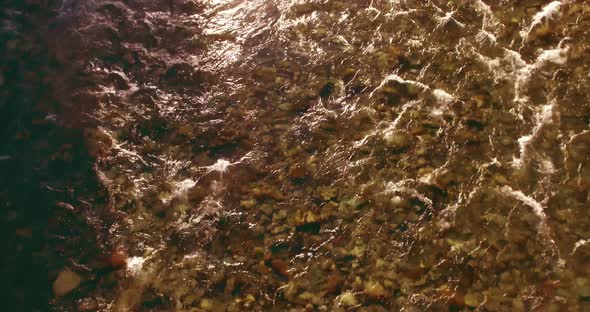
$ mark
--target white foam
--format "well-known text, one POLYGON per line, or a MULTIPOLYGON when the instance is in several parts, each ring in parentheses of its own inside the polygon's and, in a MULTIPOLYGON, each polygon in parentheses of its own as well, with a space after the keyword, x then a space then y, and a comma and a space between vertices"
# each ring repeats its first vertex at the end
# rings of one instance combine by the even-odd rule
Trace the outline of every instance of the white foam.
POLYGON ((177 196, 184 196, 191 188, 195 186, 197 182, 195 180, 191 179, 186 179, 184 180, 176 183, 176 190, 171 198, 173 198, 177 196))
MULTIPOLYGON (((399 123, 402 118, 407 112, 409 108, 415 105, 419 101, 411 101, 405 104, 404 104, 400 113, 393 122, 391 122, 389 126, 382 131, 383 138, 388 142, 390 142, 393 134, 398 128, 399 123)), ((355 142, 355 147, 359 147, 366 143, 369 138, 376 133, 372 133, 364 138, 360 141, 355 142)))
POLYGON ((433 94, 441 104, 446 105, 447 105, 453 102, 454 101, 454 97, 452 95, 441 89, 436 89, 432 91, 433 94))
POLYGON ((480 40, 488 39, 494 44, 495 44, 497 43, 497 39, 495 35, 489 32, 482 29, 482 30, 479 31, 476 38, 480 40))
POLYGON ((415 197, 429 206, 432 206, 433 203, 432 200, 423 194, 417 191, 415 186, 418 182, 413 179, 404 179, 404 180, 393 182, 392 181, 388 182, 384 185, 385 189, 382 193, 393 196, 395 198, 392 198, 393 202, 397 201, 396 197, 400 194, 403 194, 415 197))
MULTIPOLYGON (((517 167, 521 167, 523 165, 524 161, 531 153, 529 149, 530 144, 533 139, 537 136, 542 127, 553 122, 553 111, 554 103, 550 103, 539 108, 535 116, 536 124, 531 134, 525 135, 518 139, 518 141, 520 148, 520 154, 519 158, 513 158, 513 166, 517 167)), ((549 170, 552 167, 548 167, 549 170)))
POLYGON ((505 186, 500 189, 505 194, 509 195, 513 198, 516 199, 532 209, 533 213, 539 217, 540 221, 538 227, 539 232, 545 236, 550 239, 550 230, 547 223, 547 217, 544 211, 543 205, 531 197, 526 195, 521 191, 512 189, 510 186, 505 186))
POLYGON ((447 12, 444 17, 437 17, 438 21, 439 19, 439 23, 435 28, 435 30, 439 28, 449 21, 451 21, 451 20, 456 23, 459 27, 464 28, 465 26, 464 24, 460 22, 453 18, 454 11, 450 12, 447 12))
POLYGON ((468 207, 475 196, 477 194, 483 189, 479 186, 475 186, 467 195, 464 191, 459 195, 458 199, 455 203, 447 205, 441 212, 440 215, 441 217, 438 223, 442 230, 448 229, 449 223, 452 219, 452 224, 456 224, 457 210, 461 207, 468 207))
POLYGON ((233 164, 232 163, 224 159, 218 159, 216 163, 210 166, 207 166, 208 171, 213 171, 226 172, 229 166, 233 164))
POLYGON ((506 57, 511 61, 515 75, 515 101, 522 103, 527 101, 528 97, 521 94, 522 88, 531 78, 534 72, 538 70, 548 62, 553 64, 562 65, 567 62, 567 55, 569 51, 569 46, 564 46, 564 47, 553 49, 543 51, 536 59, 534 63, 528 64, 524 61, 519 53, 515 51, 507 49, 504 49, 506 57))
POLYGON ((521 55, 517 52, 516 51, 505 48, 504 49, 505 57, 510 61, 513 67, 513 70, 516 70, 527 65, 527 63, 523 60, 521 55))
POLYGON ((544 208, 542 203, 529 196, 525 195, 522 191, 512 189, 510 186, 505 186, 500 189, 504 194, 510 195, 513 198, 521 202, 532 209, 533 213, 539 217, 539 222, 537 226, 537 229, 540 235, 549 243, 554 247, 553 251, 555 252, 558 257, 557 264, 559 267, 563 267, 565 263, 564 259, 561 258, 559 251, 555 242, 551 235, 551 230, 547 222, 547 216, 544 211, 544 208))
POLYGON ((552 174, 556 172, 556 170, 555 166, 551 160, 551 159, 547 157, 542 157, 544 158, 540 160, 540 167, 539 169, 541 173, 548 174, 552 174))
MULTIPOLYGON (((444 90, 440 89, 433 89, 429 86, 420 82, 412 80, 406 80, 399 76, 395 74, 390 74, 384 78, 380 84, 375 90, 370 93, 371 98, 375 92, 383 87, 386 83, 390 81, 394 81, 398 82, 402 84, 408 84, 416 86, 424 90, 430 90, 432 94, 437 100, 440 105, 432 110, 431 115, 434 117, 440 117, 449 104, 453 102, 455 97, 444 90)), ((388 129, 390 130, 396 128, 400 118, 407 108, 415 104, 415 102, 411 101, 403 107, 402 113, 398 117, 388 129)))
POLYGON ((438 106, 433 108, 431 111, 430 115, 435 118, 441 118, 443 114, 448 108, 448 106, 456 99, 452 95, 441 89, 436 89, 432 91, 433 96, 436 98, 439 105, 438 106))
POLYGON ((493 59, 489 57, 487 57, 478 52, 474 51, 473 52, 480 62, 484 63, 488 68, 490 71, 494 73, 495 79, 498 79, 506 76, 504 72, 501 69, 500 59, 493 59))
POLYGON ((559 1, 553 1, 545 6, 543 9, 534 16, 532 22, 531 27, 533 27, 539 24, 544 20, 542 19, 548 20, 552 19, 552 18, 560 13, 560 8, 563 2, 559 1))
POLYGON ((119 144, 114 135, 105 131, 105 132, 111 139, 113 143, 113 149, 114 149, 121 153, 131 157, 132 158, 139 160, 140 162, 146 166, 150 166, 149 165, 143 158, 143 157, 136 152, 130 150, 123 147, 125 144, 125 142, 119 144))
POLYGON ((590 240, 588 239, 581 239, 576 242, 573 249, 571 253, 572 255, 576 253, 577 249, 585 245, 590 244, 590 240))
POLYGON ((141 257, 131 257, 127 259, 127 272, 132 276, 141 279, 142 276, 143 278, 143 267, 146 260, 145 258, 141 257))
POLYGON ((569 46, 564 48, 559 48, 548 50, 543 51, 543 53, 537 57, 537 59, 536 63, 538 64, 542 64, 546 62, 554 63, 555 64, 560 65, 564 65, 567 61, 567 54, 569 50, 569 46))
POLYGON ((416 81, 410 80, 406 80, 396 74, 390 74, 385 77, 377 88, 371 93, 371 97, 372 97, 375 91, 379 90, 384 87, 383 86, 390 81, 394 81, 398 82, 402 84, 408 84, 417 86, 423 89, 430 89, 430 87, 422 83, 416 81))
POLYGON ((547 21, 552 19, 560 14, 560 9, 562 5, 562 1, 554 1, 544 6, 541 11, 534 15, 531 24, 528 29, 528 31, 521 31, 520 36, 527 39, 534 27, 544 22, 542 21, 547 21))
POLYGON ((475 9, 484 15, 482 28, 491 28, 496 27, 499 23, 495 17, 494 16, 490 6, 485 3, 485 2, 481 0, 478 0, 473 2, 475 9))
MULTIPOLYGON (((176 198, 180 198, 184 197, 191 188, 195 186, 199 179, 195 180, 189 178, 175 183, 175 189, 173 193, 168 196, 162 199, 164 203, 169 203, 172 199, 176 198)), ((219 172, 226 172, 230 166, 234 164, 224 159, 218 159, 213 165, 202 167, 208 173, 216 171, 219 172)))

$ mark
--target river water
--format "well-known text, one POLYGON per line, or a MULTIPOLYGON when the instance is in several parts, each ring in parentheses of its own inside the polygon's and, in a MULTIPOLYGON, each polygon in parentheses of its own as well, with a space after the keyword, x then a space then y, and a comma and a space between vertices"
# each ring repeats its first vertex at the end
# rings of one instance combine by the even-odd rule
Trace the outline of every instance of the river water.
POLYGON ((73 296, 55 299, 54 306, 84 311, 578 311, 590 310, 590 219, 588 213, 590 182, 589 26, 590 5, 581 1, 491 1, 333 0, 311 1, 288 0, 127 1, 64 1, 59 17, 67 27, 55 56, 80 70, 68 82, 64 114, 94 121, 85 131, 87 150, 96 160, 96 174, 110 196, 104 210, 109 216, 106 245, 127 257, 127 267, 97 279, 73 296))

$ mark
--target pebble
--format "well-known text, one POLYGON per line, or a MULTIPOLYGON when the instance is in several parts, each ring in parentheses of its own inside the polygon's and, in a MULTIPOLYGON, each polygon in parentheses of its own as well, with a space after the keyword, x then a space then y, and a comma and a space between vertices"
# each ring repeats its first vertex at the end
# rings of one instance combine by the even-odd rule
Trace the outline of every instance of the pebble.
POLYGON ((467 306, 474 307, 475 307, 479 305, 479 301, 475 294, 468 292, 464 297, 464 302, 467 306))
POLYGON ((314 213, 311 211, 306 211, 298 210, 295 215, 295 224, 300 225, 313 223, 319 221, 319 217, 314 213))
POLYGON ((293 105, 290 103, 283 103, 278 105, 279 110, 284 111, 290 111, 294 110, 294 105, 293 105))
POLYGON ((279 259, 273 259, 271 262, 271 266, 275 271, 277 273, 283 277, 288 278, 290 277, 290 272, 289 274, 287 266, 285 262, 279 259))
POLYGON ((304 166, 300 165, 295 165, 289 169, 289 176, 292 178, 302 178, 306 176, 307 174, 307 172, 304 166))
POLYGON ((127 264, 127 257, 124 253, 119 251, 115 251, 109 256, 108 261, 108 262, 111 267, 115 269, 119 269, 125 267, 127 264))
POLYGON ((202 299, 199 305, 200 308, 206 311, 211 311, 213 308, 213 304, 212 300, 208 299, 204 298, 206 299, 202 299))
POLYGON ((345 292, 338 297, 338 304, 342 306, 349 306, 349 307, 358 305, 358 302, 354 294, 350 292, 345 292))
POLYGON ((249 200, 243 200, 240 202, 240 206, 246 209, 250 209, 254 207, 256 204, 256 200, 252 199, 247 199, 249 200))
POLYGON ((61 297, 69 293, 78 287, 82 281, 82 279, 79 275, 72 271, 68 268, 66 268, 60 272, 57 278, 54 282, 52 288, 54 293, 56 297, 61 297))

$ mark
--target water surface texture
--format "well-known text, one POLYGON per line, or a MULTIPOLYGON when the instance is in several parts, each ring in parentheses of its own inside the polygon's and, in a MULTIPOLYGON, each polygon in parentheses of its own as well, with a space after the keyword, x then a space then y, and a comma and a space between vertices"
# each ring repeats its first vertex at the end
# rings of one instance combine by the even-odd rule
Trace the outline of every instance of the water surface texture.
POLYGON ((503 0, 443 1, 381 0, 265 1, 261 0, 163 1, 63 1, 57 17, 64 29, 55 57, 71 64, 72 72, 64 82, 62 117, 80 121, 98 179, 109 199, 82 215, 103 220, 102 244, 116 270, 105 270, 93 259, 83 258, 59 272, 59 278, 80 277, 79 287, 51 301, 57 310, 105 311, 590 311, 590 219, 588 211, 590 184, 590 4, 583 1, 503 0))

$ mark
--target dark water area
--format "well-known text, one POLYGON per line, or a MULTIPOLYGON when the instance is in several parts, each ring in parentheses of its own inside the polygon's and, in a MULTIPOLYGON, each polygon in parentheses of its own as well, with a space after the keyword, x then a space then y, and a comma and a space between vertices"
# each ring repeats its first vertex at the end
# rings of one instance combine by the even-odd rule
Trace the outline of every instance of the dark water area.
POLYGON ((84 144, 83 129, 62 119, 63 114, 59 92, 59 78, 67 75, 65 66, 56 60, 51 45, 57 36, 53 35, 58 26, 57 9, 51 2, 19 1, 4 1, 0 6, 0 125, 0 227, 1 269, 0 290, 4 309, 8 311, 51 311, 53 296, 51 284, 63 267, 86 257, 96 257, 100 250, 99 234, 102 221, 91 217, 94 212, 78 213, 105 202, 106 193, 95 178, 94 159, 89 156, 84 144))
POLYGON ((420 1, 402 0, 344 1, 182 0, 122 1, 5 1, 1 13, 0 112, 2 118, 0 156, 0 197, 2 228, 2 293, 17 311, 590 311, 590 221, 587 210, 590 191, 589 4, 583 1, 420 1))

